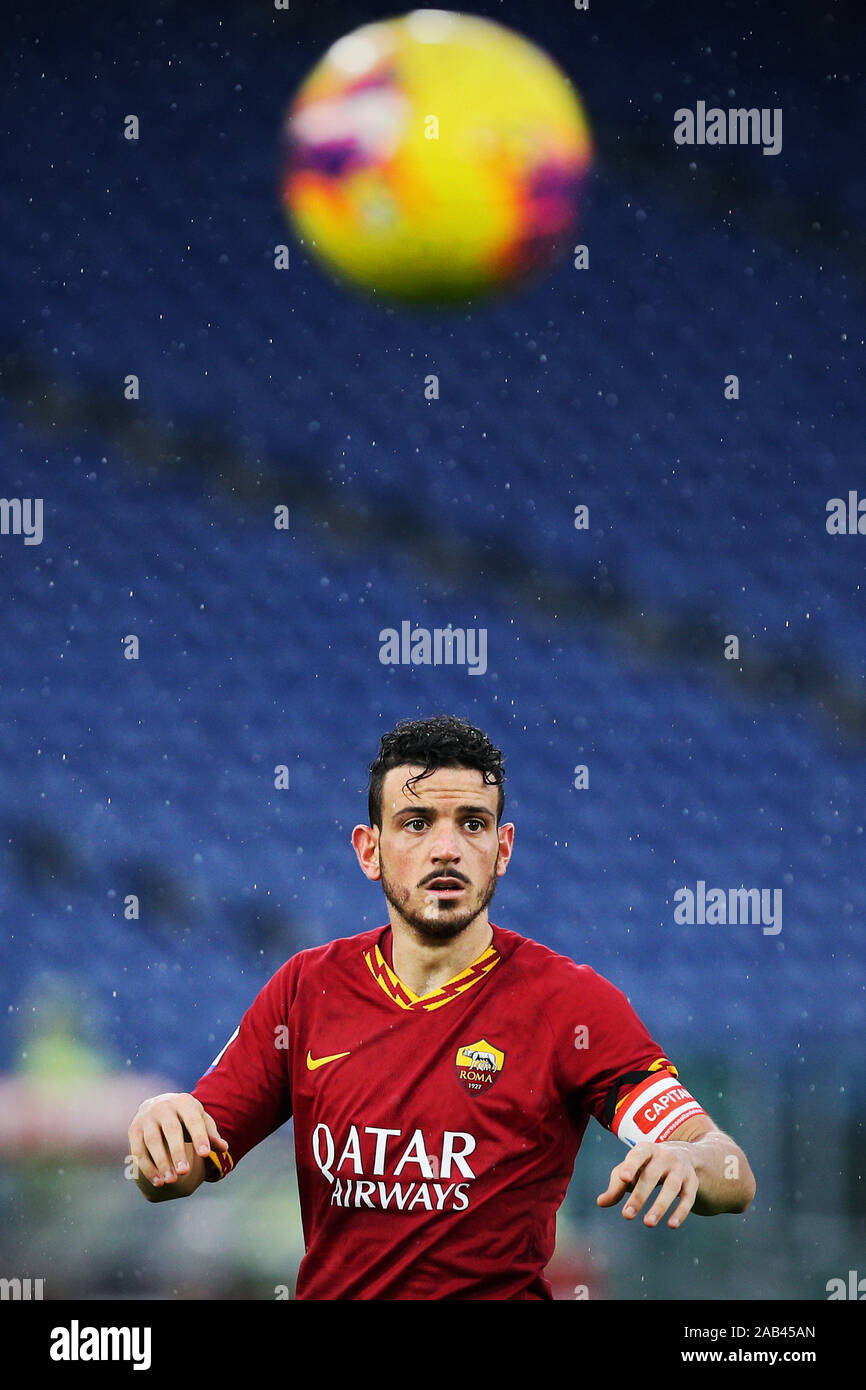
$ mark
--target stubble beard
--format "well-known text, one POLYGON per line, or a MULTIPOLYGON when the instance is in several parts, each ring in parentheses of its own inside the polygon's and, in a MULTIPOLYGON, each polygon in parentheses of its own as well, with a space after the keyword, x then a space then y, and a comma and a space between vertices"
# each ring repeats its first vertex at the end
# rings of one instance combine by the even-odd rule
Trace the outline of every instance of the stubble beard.
POLYGON ((488 906, 495 893, 497 878, 495 870, 499 860, 498 852, 493 871, 484 889, 476 891, 476 899, 472 905, 459 907, 453 903, 433 903, 423 911, 418 911, 408 905, 412 890, 395 888, 389 879, 380 854, 380 868, 382 888, 387 901, 407 924, 412 928, 428 943, 451 941, 468 928, 488 906))

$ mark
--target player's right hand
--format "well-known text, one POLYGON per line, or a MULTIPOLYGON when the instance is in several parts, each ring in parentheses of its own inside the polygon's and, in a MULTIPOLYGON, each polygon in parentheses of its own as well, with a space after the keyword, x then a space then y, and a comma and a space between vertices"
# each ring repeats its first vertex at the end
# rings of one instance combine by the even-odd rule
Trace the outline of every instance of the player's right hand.
POLYGON ((128 1129, 129 1154, 136 1166, 136 1172, 155 1188, 189 1177, 196 1155, 201 1160, 194 1166, 203 1172, 202 1165, 212 1148, 222 1152, 227 1151, 228 1143, 219 1133, 216 1123, 197 1098, 187 1093, 165 1093, 143 1101, 128 1129), (187 1144, 192 1149, 188 1158, 187 1144))

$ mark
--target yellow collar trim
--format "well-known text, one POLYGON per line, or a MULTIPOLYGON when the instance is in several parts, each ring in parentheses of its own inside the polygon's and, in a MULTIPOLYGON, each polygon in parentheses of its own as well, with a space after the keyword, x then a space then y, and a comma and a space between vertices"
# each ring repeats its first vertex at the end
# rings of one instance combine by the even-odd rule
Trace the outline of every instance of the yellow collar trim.
POLYGON ((430 994, 419 997, 403 983, 388 964, 376 944, 364 953, 364 958, 373 977, 385 993, 402 1008, 430 1011, 440 1008, 482 980, 500 962, 500 954, 491 944, 476 961, 430 994))

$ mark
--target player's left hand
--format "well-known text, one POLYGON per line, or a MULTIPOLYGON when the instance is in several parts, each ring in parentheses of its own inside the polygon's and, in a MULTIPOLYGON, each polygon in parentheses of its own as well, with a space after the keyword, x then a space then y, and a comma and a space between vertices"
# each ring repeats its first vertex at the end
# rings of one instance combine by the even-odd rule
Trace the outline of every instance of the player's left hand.
POLYGON ((644 1217, 644 1225, 655 1226, 668 1210, 673 1202, 677 1203, 667 1222, 671 1229, 681 1225, 692 1208, 698 1191, 699 1181, 689 1150, 690 1146, 684 1143, 636 1143, 624 1160, 613 1168, 607 1190, 598 1196, 597 1204, 601 1206, 615 1206, 626 1193, 630 1194, 622 1215, 630 1220, 639 1214, 651 1193, 661 1184, 661 1190, 644 1217))

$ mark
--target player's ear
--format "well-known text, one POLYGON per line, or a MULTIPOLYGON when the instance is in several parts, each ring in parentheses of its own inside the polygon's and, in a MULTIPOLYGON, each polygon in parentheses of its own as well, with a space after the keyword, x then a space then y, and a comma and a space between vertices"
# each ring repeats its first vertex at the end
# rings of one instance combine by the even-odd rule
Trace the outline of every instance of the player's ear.
POLYGON ((377 881, 381 876, 379 861, 379 833, 378 828, 362 825, 357 825, 352 832, 352 844, 355 850, 361 869, 370 880, 377 881))
POLYGON ((513 851, 514 829, 514 823, 506 823, 499 826, 497 830, 499 845, 499 851, 496 869, 496 875, 501 876, 505 874, 513 851))

